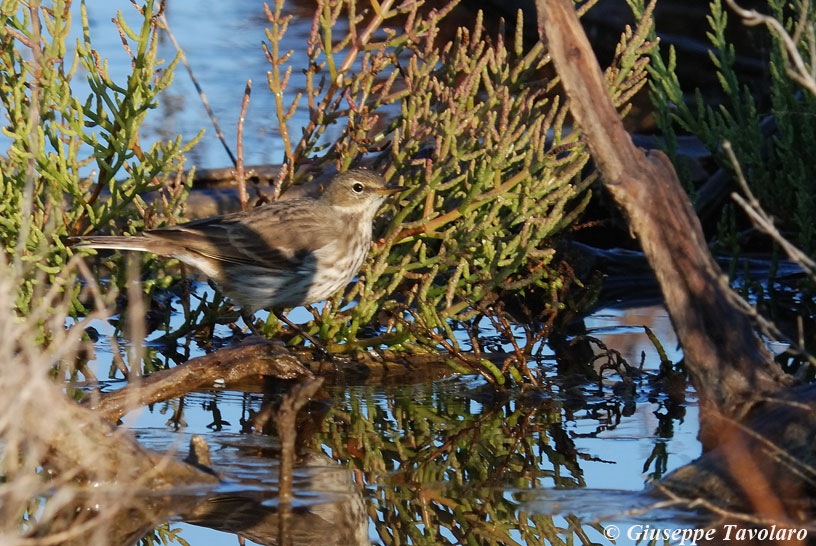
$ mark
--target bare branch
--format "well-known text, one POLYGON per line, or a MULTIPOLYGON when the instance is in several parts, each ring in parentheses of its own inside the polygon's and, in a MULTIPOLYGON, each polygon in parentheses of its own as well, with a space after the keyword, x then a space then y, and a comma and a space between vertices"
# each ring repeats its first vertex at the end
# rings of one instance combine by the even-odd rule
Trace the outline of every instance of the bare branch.
POLYGON ((809 0, 803 0, 799 17, 793 37, 789 34, 781 22, 774 18, 760 13, 755 10, 744 9, 737 4, 735 0, 726 0, 727 5, 742 18, 745 25, 750 26, 764 25, 782 41, 786 55, 786 71, 789 77, 807 89, 812 95, 816 96, 816 77, 814 77, 814 61, 813 54, 810 60, 810 69, 801 55, 797 46, 800 38, 807 28, 811 36, 813 31, 812 25, 807 25, 807 18, 809 7, 809 0))

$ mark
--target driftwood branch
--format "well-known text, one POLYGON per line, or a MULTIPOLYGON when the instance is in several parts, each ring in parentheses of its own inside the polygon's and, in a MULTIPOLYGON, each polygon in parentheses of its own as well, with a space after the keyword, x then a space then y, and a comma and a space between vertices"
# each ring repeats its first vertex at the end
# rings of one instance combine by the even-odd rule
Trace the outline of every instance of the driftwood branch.
MULTIPOLYGON (((659 282, 672 322, 684 351, 685 361, 705 409, 713 409, 740 420, 759 396, 776 392, 791 381, 773 361, 761 345, 746 314, 734 305, 728 288, 721 281, 723 274, 708 251, 700 224, 669 160, 660 152, 645 153, 634 145, 608 95, 602 73, 570 0, 537 0, 539 32, 546 41, 570 104, 575 123, 582 131, 607 189, 626 215, 659 282)), ((715 424, 709 429, 704 416, 701 423, 701 440, 714 439, 715 424)))
POLYGON ((193 390, 238 382, 244 378, 258 375, 271 376, 283 379, 295 379, 301 377, 312 377, 312 373, 302 365, 296 357, 276 344, 265 341, 255 341, 248 344, 222 349, 210 354, 192 359, 171 369, 154 373, 138 381, 134 381, 119 390, 90 397, 87 402, 96 413, 114 423, 129 411, 145 405, 183 395, 193 390))

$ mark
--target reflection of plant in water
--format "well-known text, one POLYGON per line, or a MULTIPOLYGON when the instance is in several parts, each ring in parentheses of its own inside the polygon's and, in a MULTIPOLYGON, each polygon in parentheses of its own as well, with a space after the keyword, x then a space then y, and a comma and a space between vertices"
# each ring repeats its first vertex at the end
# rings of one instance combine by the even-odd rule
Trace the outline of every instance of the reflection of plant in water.
POLYGON ((507 493, 508 489, 539 487, 571 488, 584 486, 576 448, 562 426, 560 404, 550 400, 531 407, 518 401, 487 400, 476 409, 474 398, 427 392, 383 400, 360 391, 351 392, 346 406, 331 409, 324 423, 324 430, 314 437, 314 447, 330 448, 333 458, 347 461, 361 473, 367 483, 375 484, 375 522, 385 544, 404 543, 408 538, 418 544, 435 544, 453 537, 469 543, 470 537, 486 544, 516 544, 516 532, 530 545, 546 539, 556 544, 583 533, 580 528, 557 529, 551 516, 526 514, 507 493), (398 534, 401 538, 390 539, 391 534, 398 534))
POLYGON ((613 430, 644 396, 659 405, 655 412, 659 421, 653 450, 643 462, 644 473, 653 465, 652 480, 664 475, 669 458, 664 442, 673 436, 673 426, 684 415, 683 402, 670 393, 677 372, 669 361, 659 374, 646 372, 634 382, 635 392, 620 393, 620 383, 606 388, 594 377, 558 379, 559 390, 569 389, 568 405, 556 398, 521 395, 512 399, 495 391, 462 385, 452 388, 444 383, 411 387, 395 395, 383 397, 362 389, 352 390, 345 399, 336 402, 322 421, 322 430, 308 441, 312 448, 327 450, 335 459, 351 466, 370 487, 373 498, 369 511, 385 544, 398 544, 409 540, 421 544, 448 543, 453 536, 460 542, 472 540, 484 544, 561 543, 577 538, 588 543, 589 525, 570 515, 565 526, 546 514, 526 512, 523 500, 516 499, 509 491, 528 491, 543 488, 573 489, 585 487, 581 461, 611 462, 608 457, 580 451, 574 438, 595 437, 601 432, 613 430), (596 429, 581 433, 568 428, 567 421, 584 423, 582 429, 596 429))

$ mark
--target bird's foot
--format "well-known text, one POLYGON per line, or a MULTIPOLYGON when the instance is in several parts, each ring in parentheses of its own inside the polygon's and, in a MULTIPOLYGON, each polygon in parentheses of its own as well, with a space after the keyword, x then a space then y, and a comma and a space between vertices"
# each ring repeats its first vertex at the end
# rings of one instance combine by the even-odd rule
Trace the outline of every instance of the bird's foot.
MULTIPOLYGON (((341 374, 338 364, 347 363, 349 359, 347 357, 332 353, 327 349, 325 345, 309 334, 298 325, 292 322, 282 314, 274 313, 277 318, 286 324, 305 339, 309 341, 322 359, 332 364, 336 373, 341 374)), ((242 311, 241 315, 245 323, 252 334, 265 337, 256 326, 254 315, 246 311, 242 311)))
POLYGON ((264 337, 256 325, 255 320, 254 314, 247 312, 242 310, 241 315, 244 322, 251 333, 251 334, 259 336, 264 337))
POLYGON ((323 357, 328 360, 332 360, 333 356, 323 344, 304 330, 298 325, 290 321, 285 315, 276 313, 275 314, 277 318, 285 323, 305 339, 309 341, 321 355, 323 357))

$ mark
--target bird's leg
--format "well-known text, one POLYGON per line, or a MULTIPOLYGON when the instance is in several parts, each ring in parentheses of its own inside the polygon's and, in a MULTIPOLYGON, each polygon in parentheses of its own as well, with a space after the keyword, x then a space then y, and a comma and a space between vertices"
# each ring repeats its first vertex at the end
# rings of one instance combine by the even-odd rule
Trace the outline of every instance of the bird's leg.
POLYGON ((286 323, 291 328, 295 330, 299 334, 310 342, 311 342, 314 347, 319 350, 326 359, 335 364, 335 356, 331 354, 323 344, 318 341, 312 336, 303 330, 300 326, 293 323, 282 313, 274 312, 275 316, 280 320, 286 323))
POLYGON ((247 326, 252 334, 262 336, 261 332, 256 328, 254 314, 251 312, 242 308, 241 311, 241 316, 247 326))
MULTIPOLYGON (((298 325, 292 322, 284 314, 274 311, 272 311, 277 318, 285 323, 299 334, 310 342, 321 353, 323 357, 334 365, 337 371, 337 358, 327 350, 325 346, 312 336, 306 332, 298 325)), ((254 316, 251 312, 241 309, 241 316, 253 334, 263 336, 259 330, 255 326, 254 316)))

